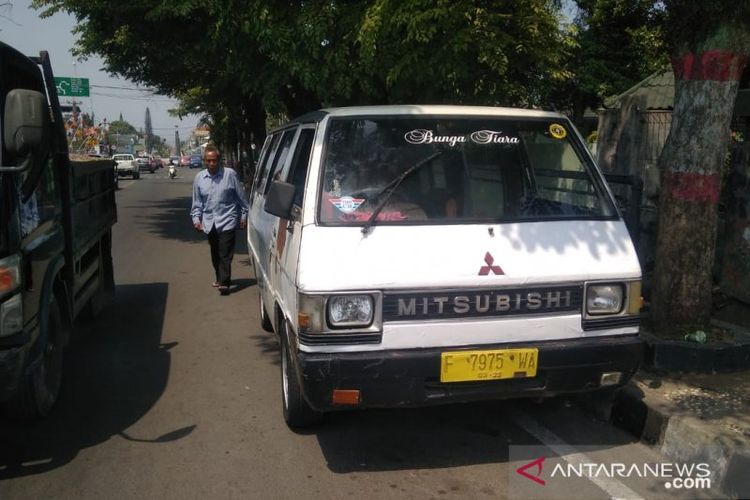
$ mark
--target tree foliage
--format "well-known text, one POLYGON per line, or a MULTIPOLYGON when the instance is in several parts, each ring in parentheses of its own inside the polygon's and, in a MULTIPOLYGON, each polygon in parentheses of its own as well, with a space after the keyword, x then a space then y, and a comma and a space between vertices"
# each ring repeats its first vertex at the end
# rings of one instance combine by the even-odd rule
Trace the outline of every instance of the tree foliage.
POLYGON ((109 128, 108 130, 110 134, 130 135, 129 134, 135 135, 139 132, 128 122, 123 120, 115 120, 109 124, 109 128))
POLYGON ((586 108, 597 109, 606 98, 620 93, 636 84, 654 72, 667 66, 668 60, 664 41, 663 28, 665 13, 654 0, 576 0, 577 10, 574 21, 570 27, 573 46, 565 63, 571 76, 551 97, 560 107, 568 110, 578 121, 586 108))
POLYGON ((486 2, 470 0, 419 0, 408 2, 393 0, 376 0, 366 9, 357 38, 364 79, 369 83, 372 97, 385 102, 425 102, 528 106, 549 106, 548 86, 562 83, 569 76, 562 63, 566 48, 565 33, 560 30, 560 13, 552 3, 533 0, 486 2))

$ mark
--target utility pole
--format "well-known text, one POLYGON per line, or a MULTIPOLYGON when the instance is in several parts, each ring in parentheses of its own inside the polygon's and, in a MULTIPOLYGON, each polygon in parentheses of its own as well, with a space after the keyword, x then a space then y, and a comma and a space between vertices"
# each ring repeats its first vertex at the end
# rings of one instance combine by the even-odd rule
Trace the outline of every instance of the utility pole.
POLYGON ((180 145, 178 127, 179 126, 175 125, 175 154, 176 156, 180 156, 180 145))

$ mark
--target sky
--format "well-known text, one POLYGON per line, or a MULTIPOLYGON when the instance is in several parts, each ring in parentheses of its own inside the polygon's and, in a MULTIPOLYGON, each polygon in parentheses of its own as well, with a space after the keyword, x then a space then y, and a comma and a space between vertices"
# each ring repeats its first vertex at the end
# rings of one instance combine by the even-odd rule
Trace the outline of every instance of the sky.
MULTIPOLYGON (((72 31, 76 21, 74 17, 64 13, 58 13, 49 18, 41 19, 38 11, 30 7, 30 0, 10 0, 10 6, 0 7, 0 40, 27 55, 38 55, 41 50, 49 51, 54 76, 89 78, 90 97, 77 98, 82 111, 93 115, 98 124, 105 116, 109 122, 119 119, 120 115, 138 130, 144 128, 146 107, 149 108, 154 133, 167 140, 168 145, 173 142, 176 125, 182 140, 186 139, 197 123, 199 117, 191 116, 180 119, 168 115, 168 109, 176 107, 176 100, 144 90, 131 81, 110 76, 102 69, 104 65, 100 58, 92 57, 85 61, 78 61, 70 54, 75 40, 72 31)), ((62 105, 68 101, 61 98, 62 105)))

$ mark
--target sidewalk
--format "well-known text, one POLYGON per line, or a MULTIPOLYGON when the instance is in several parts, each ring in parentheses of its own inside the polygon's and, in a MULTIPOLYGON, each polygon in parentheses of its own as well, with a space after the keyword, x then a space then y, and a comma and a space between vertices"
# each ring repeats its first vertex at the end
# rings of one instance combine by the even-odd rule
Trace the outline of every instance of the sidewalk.
POLYGON ((649 347, 646 365, 620 393, 612 412, 613 422, 637 436, 644 442, 655 447, 666 456, 679 462, 704 462, 709 464, 713 473, 713 481, 728 497, 747 498, 750 494, 750 336, 745 331, 739 332, 733 345, 690 344, 686 342, 662 341, 645 334, 649 347), (681 372, 672 367, 668 371, 659 365, 658 351, 669 364, 681 359, 692 370, 702 370, 710 373, 681 372), (723 362, 730 371, 721 372, 723 362))

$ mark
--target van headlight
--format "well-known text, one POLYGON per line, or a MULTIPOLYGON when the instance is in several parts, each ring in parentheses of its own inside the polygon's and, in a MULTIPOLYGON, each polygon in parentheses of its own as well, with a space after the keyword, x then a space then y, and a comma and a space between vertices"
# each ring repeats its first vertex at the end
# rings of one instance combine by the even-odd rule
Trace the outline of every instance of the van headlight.
POLYGON ((297 331, 309 343, 326 342, 323 337, 337 338, 336 342, 345 343, 343 339, 352 337, 359 341, 363 336, 378 337, 382 331, 382 291, 355 290, 348 293, 344 292, 331 294, 324 292, 300 292, 298 298, 297 331), (321 338, 313 340, 316 336, 321 338))
POLYGON ((587 287, 586 298, 586 313, 592 315, 617 314, 623 309, 624 299, 623 284, 592 284, 587 287))
POLYGON ((329 297, 327 304, 327 315, 329 325, 333 328, 348 328, 367 327, 373 322, 374 302, 372 296, 368 295, 341 295, 329 297))

